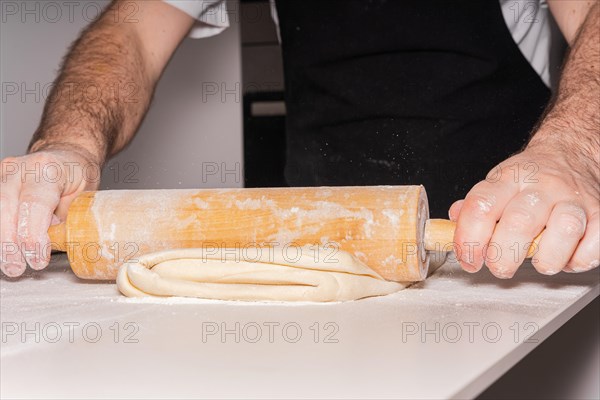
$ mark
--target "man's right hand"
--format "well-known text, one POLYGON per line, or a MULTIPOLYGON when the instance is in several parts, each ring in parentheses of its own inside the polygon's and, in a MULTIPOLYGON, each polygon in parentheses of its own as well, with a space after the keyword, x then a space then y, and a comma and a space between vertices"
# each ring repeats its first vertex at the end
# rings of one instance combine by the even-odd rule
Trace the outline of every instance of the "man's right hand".
POLYGON ((86 28, 67 56, 45 106, 40 125, 33 137, 30 155, 2 160, 0 202, 0 269, 7 275, 13 277, 21 275, 28 264, 34 269, 42 269, 48 265, 51 253, 48 227, 65 219, 69 205, 78 194, 85 190, 97 190, 100 178, 100 164, 123 148, 133 137, 149 105, 155 85, 173 53, 194 23, 194 19, 182 11, 162 1, 115 0, 105 10, 99 18, 86 28), (84 88, 96 88, 101 98, 89 101, 84 88), (134 90, 135 95, 129 90, 114 90, 116 84, 134 90), (65 95, 61 89, 75 87, 65 95))
POLYGON ((29 155, 2 160, 0 195, 0 269, 7 275, 13 277, 21 275, 28 264, 34 269, 42 269, 48 265, 51 250, 47 231, 50 225, 64 220, 69 205, 81 191, 98 189, 100 175, 100 164, 123 148, 133 137, 149 105, 155 85, 171 56, 194 23, 194 19, 182 11, 162 1, 116 0, 109 5, 97 20, 90 25, 72 47, 64 62, 44 109, 40 124, 31 142, 29 155), (95 88, 102 98, 90 101, 86 95, 86 88, 95 88), (115 86, 134 90, 115 90, 115 86), (62 88, 69 89, 66 95, 62 88))
POLYGON ((38 270, 45 268, 49 264, 51 250, 49 237, 47 233, 49 226, 65 220, 68 207, 75 197, 83 191, 97 189, 100 179, 100 166, 78 152, 71 150, 45 150, 18 157, 7 158, 1 161, 0 220, 0 268, 7 276, 14 277, 20 276, 25 271, 27 263, 32 268, 38 270))

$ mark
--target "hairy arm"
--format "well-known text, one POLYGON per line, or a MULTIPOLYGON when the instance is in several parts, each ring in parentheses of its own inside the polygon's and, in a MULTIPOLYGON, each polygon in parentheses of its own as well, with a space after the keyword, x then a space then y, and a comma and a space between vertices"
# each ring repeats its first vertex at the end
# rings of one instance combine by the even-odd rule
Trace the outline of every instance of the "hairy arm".
POLYGON ((450 218, 458 221, 454 240, 457 257, 466 271, 477 272, 485 263, 494 275, 501 278, 511 278, 525 258, 527 249, 534 237, 544 230, 531 264, 540 272, 546 274, 556 274, 562 270, 568 272, 582 272, 600 266, 600 15, 599 1, 551 0, 550 6, 560 28, 571 47, 565 62, 559 86, 554 98, 524 150, 499 164, 493 171, 493 175, 501 179, 487 179, 474 186, 464 199, 454 203, 450 209, 450 218), (531 166, 535 168, 535 175, 530 179, 531 166), (485 251, 492 248, 496 251, 485 251))
POLYGON ((588 170, 596 181, 600 181, 600 9, 600 1, 555 1, 549 3, 560 28, 571 47, 565 63, 556 96, 553 103, 549 108, 538 129, 533 136, 528 147, 539 145, 553 145, 570 155, 583 165, 574 165, 574 167, 588 170))
POLYGON ((82 191, 98 189, 100 169, 108 157, 123 148, 132 138, 146 113, 156 84, 169 59, 192 25, 193 19, 176 8, 157 0, 144 1, 121 0, 113 2, 99 18, 87 28, 69 50, 44 109, 41 121, 31 141, 28 155, 6 158, 0 162, 0 268, 5 274, 15 277, 23 274, 28 263, 33 269, 41 269, 48 265, 50 257, 50 245, 47 230, 50 225, 64 219, 71 201, 82 191), (30 171, 45 171, 48 165, 58 169, 57 176, 51 180, 30 171), (88 166, 97 169, 96 177, 89 177, 88 166))
POLYGON ((89 26, 72 46, 65 58, 61 70, 45 106, 41 122, 32 139, 29 148, 30 152, 48 149, 76 148, 99 165, 103 164, 107 157, 121 150, 132 138, 146 113, 156 84, 170 57, 193 23, 193 19, 182 12, 160 1, 140 1, 123 0, 113 2, 96 21, 89 26))

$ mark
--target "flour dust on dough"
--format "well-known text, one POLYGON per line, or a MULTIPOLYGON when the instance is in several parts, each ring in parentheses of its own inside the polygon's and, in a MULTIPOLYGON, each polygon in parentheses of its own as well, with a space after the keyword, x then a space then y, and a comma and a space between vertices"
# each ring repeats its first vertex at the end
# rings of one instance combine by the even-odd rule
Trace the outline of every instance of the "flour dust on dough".
POLYGON ((131 297, 154 296, 178 296, 211 299, 249 301, 301 301, 324 302, 356 300, 367 297, 386 295, 405 288, 406 284, 388 281, 347 252, 339 251, 326 258, 313 247, 296 247, 289 252, 293 258, 287 256, 282 248, 266 248, 251 255, 242 249, 182 249, 162 251, 141 256, 137 261, 123 264, 118 273, 117 286, 124 295, 131 297))

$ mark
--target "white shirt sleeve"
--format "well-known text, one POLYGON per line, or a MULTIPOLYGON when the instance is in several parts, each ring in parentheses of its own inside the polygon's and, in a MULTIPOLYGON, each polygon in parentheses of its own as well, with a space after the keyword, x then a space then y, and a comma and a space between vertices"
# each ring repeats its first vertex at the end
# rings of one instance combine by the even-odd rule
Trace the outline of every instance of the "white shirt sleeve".
POLYGON ((226 0, 162 0, 166 3, 175 7, 196 19, 196 21, 190 32, 189 37, 194 38, 204 38, 217 35, 229 27, 229 21, 227 13, 226 4, 226 0))
POLYGON ((548 87, 550 87, 550 57, 551 39, 550 14, 546 0, 500 0, 501 9, 506 24, 515 42, 523 55, 548 87))

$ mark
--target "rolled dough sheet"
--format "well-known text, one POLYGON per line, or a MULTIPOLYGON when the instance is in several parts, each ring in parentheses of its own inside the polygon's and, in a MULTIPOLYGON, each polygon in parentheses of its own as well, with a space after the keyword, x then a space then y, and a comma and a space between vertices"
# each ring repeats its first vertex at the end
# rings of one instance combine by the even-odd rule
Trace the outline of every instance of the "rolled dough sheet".
POLYGON ((280 248, 263 249, 250 255, 243 249, 182 249, 162 251, 141 256, 137 261, 123 264, 118 273, 117 286, 124 295, 131 297, 156 296, 178 296, 210 299, 252 301, 302 301, 325 302, 355 300, 368 297, 385 295, 404 289, 408 284, 388 281, 347 252, 339 251, 329 257, 323 257, 327 252, 315 252, 315 246, 307 247, 298 247, 296 251, 287 252, 280 248), (293 258, 285 255, 293 253, 293 258))

